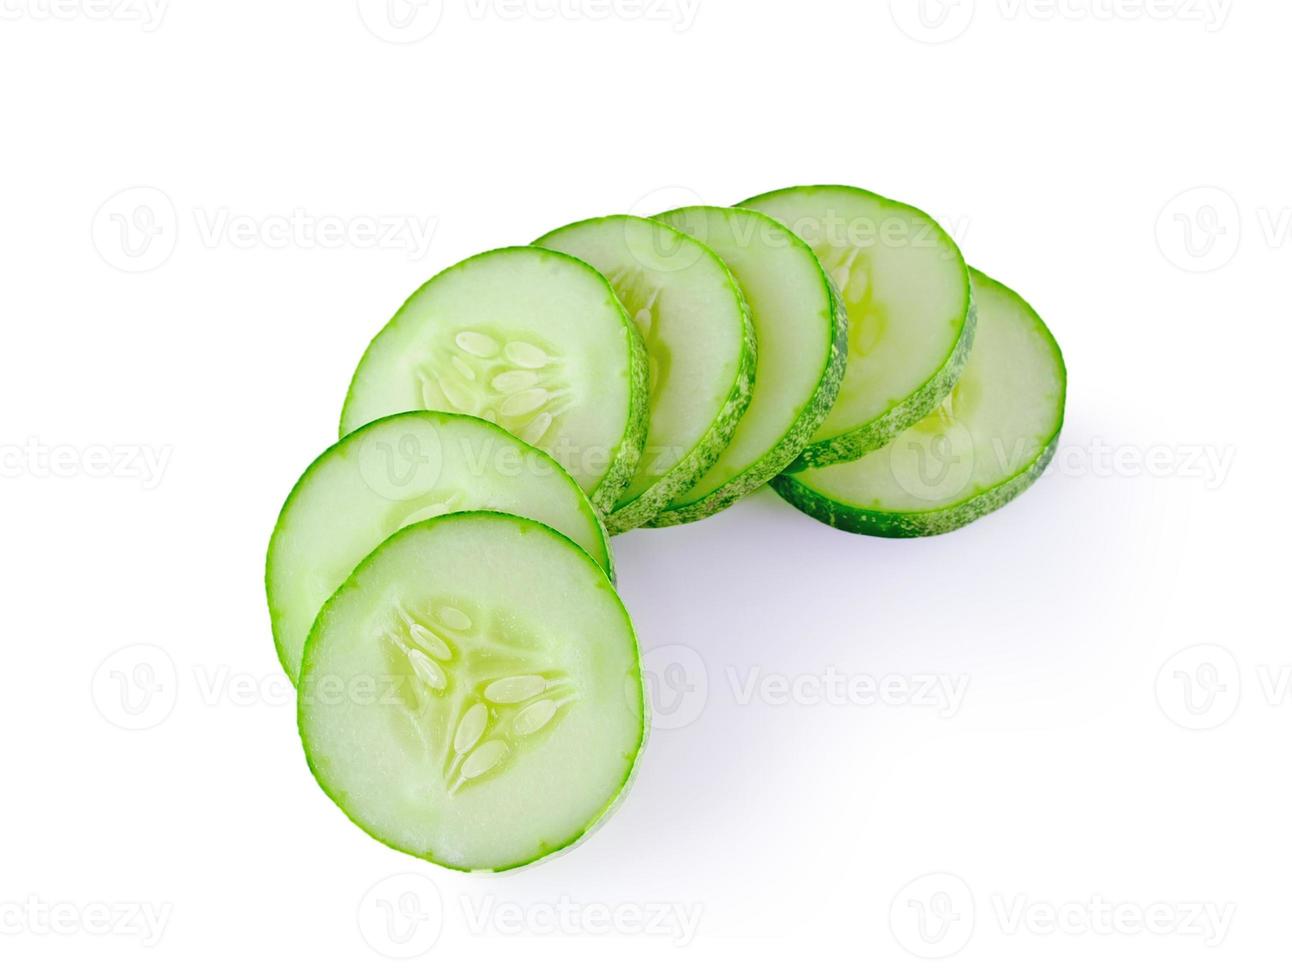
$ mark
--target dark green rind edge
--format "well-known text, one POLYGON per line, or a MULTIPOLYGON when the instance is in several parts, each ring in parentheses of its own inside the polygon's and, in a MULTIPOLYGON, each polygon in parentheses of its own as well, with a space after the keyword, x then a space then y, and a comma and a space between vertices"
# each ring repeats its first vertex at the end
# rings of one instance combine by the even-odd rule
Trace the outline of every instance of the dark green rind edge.
MULTIPOLYGON (((605 473, 589 496, 593 506, 604 522, 612 512, 615 504, 629 484, 639 465, 645 448, 649 426, 649 367, 646 349, 640 334, 623 304, 614 293, 615 301, 619 306, 627 333, 629 350, 628 379, 630 398, 628 422, 622 441, 617 448, 605 473)), ((606 285, 614 292, 607 279, 606 285)))
POLYGON ((906 538, 933 536, 956 530, 1005 505, 1034 483, 1048 465, 1057 448, 1059 437, 1057 433, 1024 471, 959 505, 938 511, 892 513, 855 508, 810 489, 789 474, 778 476, 770 483, 776 493, 796 508, 814 519, 840 530, 877 537, 906 538))
POLYGON ((1058 417, 1053 433, 1027 467, 966 501, 943 509, 921 512, 884 512, 855 507, 808 488, 790 473, 780 475, 770 482, 775 492, 800 511, 827 525, 853 533, 892 538, 905 538, 931 536, 956 530, 1004 506, 1033 484, 1045 470, 1057 450, 1066 411, 1067 370, 1060 346, 1044 322, 1031 305, 1011 288, 974 269, 973 273, 1011 296, 1027 311, 1033 322, 1054 352, 1061 383, 1058 417))
POLYGON ((860 427, 826 440, 808 445, 800 455, 787 469, 791 472, 854 460, 885 446, 901 433, 934 411, 952 390, 959 379, 971 352, 976 326, 977 313, 971 292, 968 307, 959 337, 948 358, 934 374, 909 396, 870 422, 860 427))
POLYGON ((530 866, 559 854, 584 840, 605 822, 622 801, 631 786, 650 731, 650 707, 644 682, 640 646, 631 618, 603 568, 582 548, 554 528, 527 518, 495 511, 459 511, 409 525, 395 532, 375 551, 361 562, 325 605, 311 630, 306 642, 306 655, 302 667, 302 688, 298 689, 297 726, 308 768, 321 789, 349 821, 373 839, 394 850, 450 870, 473 873, 499 873, 530 866), (577 833, 528 860, 492 868, 469 868, 438 860, 433 855, 411 851, 383 839, 357 821, 323 783, 310 755, 303 728, 303 685, 311 664, 310 652, 323 614, 344 591, 352 587, 355 576, 377 557, 378 552, 397 537, 448 521, 481 517, 518 523, 550 534, 572 546, 577 553, 584 556, 605 579, 627 625, 632 642, 641 701, 641 733, 621 783, 600 811, 577 833))
POLYGON ((316 469, 343 446, 373 428, 393 420, 414 416, 434 420, 441 417, 455 419, 470 419, 492 430, 518 445, 547 458, 558 473, 567 479, 579 497, 588 503, 588 509, 595 522, 605 561, 590 555, 604 570, 613 584, 616 580, 613 552, 609 543, 609 534, 600 513, 570 474, 546 452, 525 442, 494 423, 475 416, 429 410, 413 410, 374 420, 359 427, 330 446, 313 460, 294 484, 279 512, 266 551, 264 578, 265 590, 273 638, 278 659, 289 679, 296 685, 299 672, 294 676, 285 658, 285 645, 280 635, 277 608, 270 586, 276 548, 289 511, 302 489, 316 469))
POLYGON ((834 190, 860 194, 912 212, 928 222, 938 234, 944 247, 958 259, 964 277, 966 297, 960 332, 956 342, 939 368, 908 396, 866 423, 833 437, 806 446, 801 455, 786 468, 790 472, 850 461, 884 446, 900 433, 929 414, 942 401, 955 385, 971 350, 976 320, 976 312, 968 267, 957 244, 939 223, 918 207, 855 186, 839 184, 797 185, 760 194, 742 201, 738 206, 758 210, 758 201, 785 193, 807 190, 834 190))
MULTIPOLYGON (((831 342, 824 370, 815 389, 797 418, 779 442, 739 474, 701 499, 677 508, 665 508, 647 527, 666 527, 690 523, 715 515, 766 484, 797 458, 834 405, 846 369, 848 324, 846 308, 836 287, 810 246, 777 220, 761 212, 751 212, 780 226, 789 238, 799 243, 816 264, 829 295, 831 342)), ((733 208, 728 210, 748 211, 752 209, 733 208)), ((665 213, 658 220, 668 220, 665 213)))
POLYGON ((417 297, 432 287, 441 277, 466 265, 496 254, 510 252, 537 252, 582 266, 600 279, 619 312, 627 339, 629 402, 624 433, 619 444, 609 451, 607 470, 588 495, 598 509, 604 514, 628 485, 636 469, 644 447, 648 421, 645 384, 640 383, 646 367, 644 348, 635 326, 608 280, 594 267, 578 258, 556 250, 537 245, 507 246, 476 254, 442 270, 415 290, 369 342, 354 371, 343 404, 339 428, 341 438, 348 434, 347 419, 359 376, 378 339, 400 319, 404 312, 417 297))
POLYGON ((572 228, 626 217, 638 221, 655 223, 688 240, 714 260, 725 275, 726 282, 738 304, 741 321, 741 347, 732 387, 710 426, 691 449, 676 463, 633 500, 605 515, 606 525, 612 536, 647 524, 667 506, 668 502, 694 485, 728 444, 751 399, 757 352, 751 314, 743 293, 729 268, 714 251, 702 242, 664 223, 634 215, 608 215, 573 222, 550 231, 535 241, 542 242, 572 228))
POLYGON ((742 339, 735 380, 726 400, 710 427, 693 448, 675 465, 628 505, 609 514, 605 519, 611 535, 643 526, 663 512, 669 501, 688 490, 714 463, 733 438, 736 427, 749 405, 752 395, 757 353, 750 311, 743 294, 731 279, 739 302, 742 325, 742 339))

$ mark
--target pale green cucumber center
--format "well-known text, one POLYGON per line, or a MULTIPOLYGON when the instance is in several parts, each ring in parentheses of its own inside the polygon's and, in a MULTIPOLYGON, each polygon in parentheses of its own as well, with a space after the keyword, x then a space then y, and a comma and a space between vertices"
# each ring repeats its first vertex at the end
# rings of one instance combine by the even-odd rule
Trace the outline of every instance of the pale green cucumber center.
POLYGON ((798 188, 759 197, 746 204, 779 219, 814 248, 843 300, 849 319, 847 367, 836 403, 815 436, 817 442, 863 427, 909 398, 945 365, 959 341, 970 301, 964 264, 952 241, 929 217, 904 205, 848 188, 798 188))
POLYGON ((756 464, 786 436, 815 394, 828 364, 833 342, 833 315, 828 287, 822 277, 820 265, 808 247, 775 221, 757 212, 696 206, 669 213, 660 218, 703 242, 717 253, 735 275, 750 308, 758 352, 758 365, 749 406, 736 427, 731 443, 692 488, 670 502, 673 508, 702 500, 756 464))
POLYGON ((626 216, 615 216, 567 226, 539 239, 538 244, 572 254, 590 263, 608 278, 643 338, 650 368, 649 427, 641 464, 620 501, 621 506, 634 500, 660 480, 700 444, 731 397, 739 369, 745 323, 739 295, 723 263, 700 244, 660 222, 626 216))
POLYGON ((412 297, 373 342, 357 370, 341 423, 344 433, 376 418, 413 409, 428 409, 474 415, 499 424, 524 441, 552 454, 588 493, 594 490, 620 451, 630 422, 630 347, 622 312, 603 279, 585 265, 540 249, 513 248, 476 256, 436 276, 412 297))
POLYGON ((470 514, 443 518, 408 529, 384 544, 326 606, 313 635, 302 680, 301 731, 312 766, 323 787, 362 828, 393 847, 460 869, 498 869, 528 863, 576 840, 603 814, 625 785, 643 736, 642 692, 635 643, 625 612, 605 577, 587 556, 546 529, 503 516, 470 514))
POLYGON ((1061 424, 1065 384, 1063 367, 1057 346, 1036 314, 1014 293, 975 272, 972 279, 979 310, 975 343, 959 381, 938 409, 881 449, 857 460, 794 474, 805 486, 851 507, 879 512, 910 513, 945 509, 969 500, 1027 470, 1050 442, 1061 424))
POLYGON ((320 608, 366 555, 400 527, 444 513, 480 509, 498 510, 536 519, 566 534, 609 570, 610 557, 597 517, 583 493, 550 459, 492 425, 468 417, 418 412, 392 417, 367 425, 324 453, 311 467, 290 496, 271 539, 266 580, 275 635, 284 667, 294 681, 298 675, 306 636, 320 608))

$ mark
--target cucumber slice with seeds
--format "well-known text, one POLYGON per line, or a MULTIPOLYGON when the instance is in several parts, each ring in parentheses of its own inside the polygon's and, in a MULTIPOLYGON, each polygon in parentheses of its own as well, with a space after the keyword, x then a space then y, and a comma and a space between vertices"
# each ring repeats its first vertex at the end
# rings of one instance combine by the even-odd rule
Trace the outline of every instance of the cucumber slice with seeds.
POLYGON ((812 248, 771 217, 753 210, 691 206, 656 217, 712 247, 734 274, 750 307, 758 351, 758 366, 749 407, 737 425, 731 442, 694 486, 679 495, 651 522, 651 526, 675 525, 711 516, 770 481, 800 454, 833 406, 846 365, 847 315, 812 248))
POLYGON ((357 368, 342 412, 341 435, 377 418, 419 408, 471 414, 496 422, 528 443, 548 452, 569 471, 597 507, 607 509, 614 504, 637 468, 646 431, 647 370, 641 341, 609 284, 594 269, 576 258, 541 248, 515 247, 482 253, 440 273, 416 291, 369 346, 357 368))
POLYGON ((1035 311, 1011 289, 972 269, 979 314, 975 346, 957 386, 938 409, 881 450, 851 462, 781 475, 772 484, 779 494, 799 509, 830 525, 853 532, 890 537, 924 536, 954 530, 1008 503, 1038 478, 1054 454, 1063 422, 1067 372, 1057 343, 1035 311))
POLYGON ((649 430, 641 464, 606 522, 613 534, 650 522, 670 501, 693 485, 725 449, 751 398, 755 364, 755 339, 744 297, 726 265, 707 246, 656 220, 619 215, 578 222, 545 235, 535 243, 579 256, 606 275, 631 314, 644 339, 650 365, 649 430))
POLYGON ((972 295, 967 269, 955 243, 929 216, 912 207, 851 187, 826 185, 789 188, 751 198, 739 206, 762 211, 784 223, 814 248, 843 296, 849 322, 848 361, 841 389, 833 409, 792 469, 852 460, 881 446, 932 411, 946 397, 962 370, 972 342, 974 319, 972 295))
POLYGON ((270 542, 266 564, 266 588, 275 642, 282 665, 295 684, 307 634, 320 608, 366 556, 398 528, 444 513, 483 509, 515 513, 552 525, 580 545, 610 573, 613 567, 606 536, 596 511, 571 477, 550 458, 492 423, 467 416, 432 412, 410 412, 382 419, 359 428, 323 453, 305 471, 284 504, 270 542))
POLYGON ((578 841, 603 818, 625 790, 644 741, 645 704, 638 649, 630 620, 603 570, 580 548, 547 526, 517 516, 488 512, 463 512, 427 520, 397 532, 364 561, 322 609, 309 637, 299 690, 298 723, 308 762, 322 788, 358 827, 395 849, 459 870, 503 870, 531 863, 578 841))

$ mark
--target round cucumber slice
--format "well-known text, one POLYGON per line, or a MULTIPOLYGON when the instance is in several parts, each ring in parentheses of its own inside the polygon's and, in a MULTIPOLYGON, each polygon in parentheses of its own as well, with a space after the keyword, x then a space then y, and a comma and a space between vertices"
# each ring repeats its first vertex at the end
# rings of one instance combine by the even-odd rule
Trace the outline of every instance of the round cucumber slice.
POLYGON ((728 444, 752 394, 755 364, 755 339, 744 297, 726 265, 705 245, 660 222, 625 214, 576 222, 545 235, 536 244, 566 252, 589 262, 608 278, 631 315, 644 340, 649 362, 649 428, 641 464, 606 521, 612 534, 648 523, 674 498, 694 484, 728 444))
POLYGON ((979 316, 973 351, 958 383, 939 408, 881 450, 854 461, 782 475, 772 482, 777 492, 800 510, 828 524, 852 532, 891 537, 925 536, 952 531, 1004 505, 1037 480, 1055 452, 1064 416, 1067 371, 1057 343, 1035 311, 1011 289, 971 269, 979 316))
POLYGON ((751 198, 739 206, 762 211, 784 223, 814 248, 843 298, 849 323, 847 368, 836 403, 793 468, 819 466, 854 459, 881 446, 932 411, 947 396, 963 368, 973 340, 974 307, 967 269, 957 245, 928 215, 912 207, 853 187, 825 185, 788 188, 751 198))
POLYGON ((273 632, 280 661, 294 683, 298 677, 306 636, 319 610, 365 556, 399 528, 436 515, 463 510, 500 510, 550 524, 580 545, 611 575, 612 561, 604 529, 595 510, 573 479, 547 456, 493 424, 468 416, 422 411, 391 416, 361 427, 318 456, 298 481, 283 506, 269 544, 265 581, 273 632))
POLYGON ((574 844, 600 821, 625 790, 644 741, 645 705, 638 648, 629 618, 604 571, 583 550, 547 526, 520 517, 492 512, 461 512, 417 523, 395 533, 363 562, 324 606, 309 636, 299 689, 298 723, 308 762, 321 787, 358 827, 393 848, 457 870, 503 870, 527 864, 574 844))
POLYGON ((709 246, 728 265, 749 304, 758 352, 758 366, 749 407, 737 425, 731 441, 701 478, 689 489, 672 499, 650 526, 676 525, 709 517, 770 481, 800 454, 833 406, 846 364, 847 323, 845 310, 813 250, 779 222, 760 212, 737 208, 687 207, 656 217, 709 246))
POLYGON ((355 373, 341 417, 342 436, 377 418, 415 409, 432 409, 474 415, 499 424, 531 445, 545 450, 567 469, 599 509, 610 509, 636 470, 646 433, 647 373, 643 344, 609 285, 593 268, 571 256, 535 247, 512 247, 476 255, 438 274, 414 293, 370 344, 355 373))

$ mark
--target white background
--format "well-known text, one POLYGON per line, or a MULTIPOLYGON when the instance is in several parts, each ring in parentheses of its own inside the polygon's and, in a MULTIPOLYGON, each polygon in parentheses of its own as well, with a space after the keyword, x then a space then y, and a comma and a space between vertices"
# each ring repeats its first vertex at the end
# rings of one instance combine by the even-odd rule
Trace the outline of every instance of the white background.
POLYGON ((564 0, 565 4, 434 0, 394 27, 383 3, 230 0, 143 8, 123 0, 2 0, 0 219, 0 520, 4 671, 0 691, 0 971, 7 976, 539 975, 1048 976, 1279 976, 1286 970, 1289 860, 1286 397, 1292 221, 1286 69, 1292 10, 1272 0, 1065 0, 904 3, 564 0), (710 522, 617 540, 622 589, 647 653, 660 718, 631 795, 611 822, 571 854, 505 878, 463 877, 388 851, 350 825, 307 773, 262 603, 262 553, 283 495, 333 434, 342 393, 365 342, 413 288, 448 263, 585 216, 744 196, 807 181, 854 183, 926 208, 956 234, 969 260, 1027 295, 1064 345, 1071 381, 1061 454, 1041 483, 1005 510, 948 537, 903 543, 850 536, 812 522, 766 491, 710 522))

